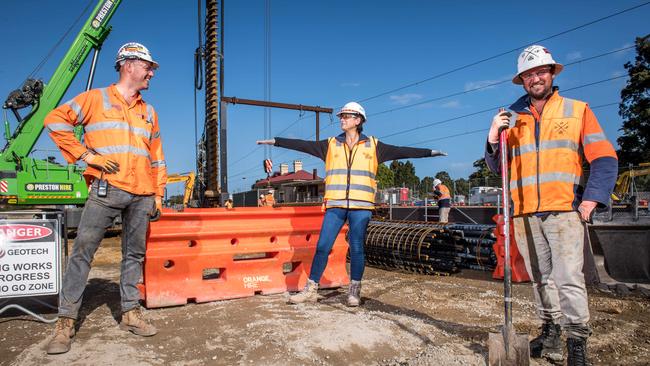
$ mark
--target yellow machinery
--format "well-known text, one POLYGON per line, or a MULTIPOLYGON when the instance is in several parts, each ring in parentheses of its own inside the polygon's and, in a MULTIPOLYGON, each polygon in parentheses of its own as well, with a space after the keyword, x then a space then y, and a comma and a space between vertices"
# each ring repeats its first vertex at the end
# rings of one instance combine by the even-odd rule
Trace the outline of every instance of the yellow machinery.
POLYGON ((637 169, 632 168, 620 174, 616 182, 613 192, 611 196, 614 202, 625 202, 631 199, 631 197, 635 195, 636 189, 633 178, 650 174, 650 163, 640 163, 637 169))
POLYGON ((184 194, 183 199, 183 206, 187 207, 193 195, 195 179, 195 172, 186 172, 188 173, 172 174, 168 175, 167 184, 182 182, 185 182, 184 194))

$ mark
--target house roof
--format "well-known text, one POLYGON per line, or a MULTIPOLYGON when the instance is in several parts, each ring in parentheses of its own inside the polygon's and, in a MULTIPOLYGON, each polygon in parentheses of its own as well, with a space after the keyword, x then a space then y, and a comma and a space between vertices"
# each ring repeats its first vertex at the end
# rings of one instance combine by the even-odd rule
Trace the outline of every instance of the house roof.
MULTIPOLYGON (((280 175, 279 172, 275 172, 273 176, 270 177, 270 185, 279 185, 283 183, 286 183, 298 181, 313 181, 314 177, 312 173, 304 170, 298 170, 300 171, 280 175)), ((255 182, 254 187, 260 187, 265 186, 269 184, 269 179, 260 179, 255 182)), ((316 180, 320 180, 323 178, 316 176, 316 180)))

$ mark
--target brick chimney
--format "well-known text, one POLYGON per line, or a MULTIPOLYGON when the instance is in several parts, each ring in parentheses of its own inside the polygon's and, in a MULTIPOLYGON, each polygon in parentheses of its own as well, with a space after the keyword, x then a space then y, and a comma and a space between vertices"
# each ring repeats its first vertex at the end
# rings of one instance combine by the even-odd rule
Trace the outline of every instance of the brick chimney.
POLYGON ((294 173, 299 171, 302 170, 303 165, 301 160, 294 160, 293 165, 294 171, 293 171, 294 173))
POLYGON ((281 164, 280 165, 280 175, 284 175, 288 173, 288 165, 287 163, 283 163, 281 164))

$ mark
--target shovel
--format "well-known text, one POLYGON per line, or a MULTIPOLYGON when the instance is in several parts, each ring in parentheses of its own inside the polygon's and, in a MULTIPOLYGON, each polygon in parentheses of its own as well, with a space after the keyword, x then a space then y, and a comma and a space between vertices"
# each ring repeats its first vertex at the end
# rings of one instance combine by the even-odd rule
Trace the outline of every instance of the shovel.
MULTIPOLYGON (((504 265, 504 295, 505 323, 498 333, 490 333, 488 341, 489 357, 489 365, 529 365, 530 359, 529 343, 527 334, 517 334, 512 323, 512 299, 511 295, 512 281, 510 254, 510 209, 508 161, 507 129, 505 128, 500 131, 500 147, 501 169, 503 213, 505 242, 504 265)), ((510 112, 506 112, 502 107, 499 112, 507 113, 509 118, 511 116, 510 112)))

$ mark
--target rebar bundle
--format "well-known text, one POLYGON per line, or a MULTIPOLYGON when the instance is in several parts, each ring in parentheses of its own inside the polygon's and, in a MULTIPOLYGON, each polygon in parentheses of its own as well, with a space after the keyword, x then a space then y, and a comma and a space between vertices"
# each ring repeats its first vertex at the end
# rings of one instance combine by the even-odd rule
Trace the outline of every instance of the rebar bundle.
POLYGON ((492 248, 496 240, 493 233, 494 225, 463 224, 441 224, 405 221, 370 221, 364 246, 367 264, 385 268, 395 268, 425 274, 446 275, 457 272, 462 268, 467 268, 483 270, 493 270, 496 265, 496 256, 492 248))

